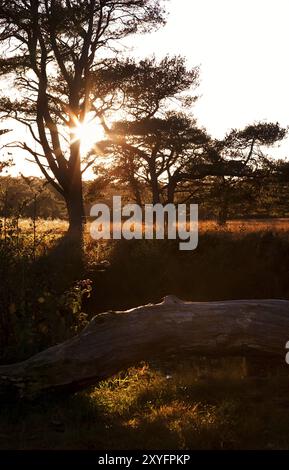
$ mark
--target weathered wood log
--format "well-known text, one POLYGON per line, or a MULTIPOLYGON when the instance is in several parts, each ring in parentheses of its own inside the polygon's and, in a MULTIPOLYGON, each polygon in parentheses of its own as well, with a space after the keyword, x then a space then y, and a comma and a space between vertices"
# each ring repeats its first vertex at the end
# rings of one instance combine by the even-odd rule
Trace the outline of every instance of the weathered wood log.
POLYGON ((21 396, 30 397, 47 390, 60 390, 64 388, 77 389, 97 382, 141 361, 174 357, 184 357, 192 355, 238 355, 246 357, 252 355, 268 356, 273 358, 280 357, 280 361, 285 361, 285 346, 289 338, 289 301, 276 300, 238 301, 203 303, 184 302, 172 296, 168 296, 161 304, 149 305, 123 312, 110 312, 98 315, 90 323, 79 335, 63 343, 50 348, 23 362, 0 367, 0 393, 15 392, 21 396))

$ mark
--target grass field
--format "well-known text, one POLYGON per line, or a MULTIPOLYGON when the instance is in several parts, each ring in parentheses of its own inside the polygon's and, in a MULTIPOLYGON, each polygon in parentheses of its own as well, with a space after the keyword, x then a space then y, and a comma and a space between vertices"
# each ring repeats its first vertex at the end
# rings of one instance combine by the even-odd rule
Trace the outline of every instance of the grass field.
POLYGON ((243 359, 236 359, 217 361, 196 359, 190 364, 169 364, 162 370, 145 365, 127 372, 100 384, 97 388, 65 398, 48 397, 33 403, 21 403, 1 406, 0 419, 0 449, 77 449, 102 450, 161 449, 159 450, 193 449, 289 449, 289 402, 288 393, 289 379, 283 371, 267 377, 248 377, 244 374, 243 359))
MULTIPOLYGON (((289 231, 289 219, 285 218, 278 218, 274 219, 254 219, 232 220, 228 221, 226 225, 222 227, 217 222, 210 220, 199 220, 199 228, 201 233, 207 232, 224 231, 235 233, 252 232, 259 232, 270 231, 285 232, 289 231)), ((36 222, 37 232, 40 233, 54 232, 56 234, 64 234, 68 227, 68 223, 64 220, 56 219, 49 220, 41 219, 37 219, 36 222)), ((19 226, 21 230, 28 232, 32 230, 33 224, 33 219, 20 219, 19 226)), ((86 231, 88 233, 90 224, 88 224, 86 231)))
MULTIPOLYGON (((20 220, 21 231, 12 226, 7 228, 6 239, 2 230, 0 242, 0 276, 4 281, 0 287, 1 315, 0 329, 1 363, 19 360, 75 334, 98 312, 113 309, 121 309, 156 301, 171 293, 187 300, 203 301, 245 298, 289 298, 289 219, 233 221, 221 228, 212 222, 200 222, 200 240, 198 249, 193 252, 180 252, 175 241, 113 241, 97 243, 89 238, 88 228, 85 236, 84 263, 80 270, 71 253, 61 253, 57 247, 67 226, 64 221, 20 220)), ((265 373, 259 365, 252 374, 242 358, 219 360, 200 358, 181 364, 144 364, 100 384, 95 388, 67 397, 44 397, 35 402, 2 403, 0 410, 0 449, 257 449, 289 449, 289 378, 284 353, 284 363, 267 366, 265 373)))
POLYGON ((289 233, 289 219, 285 218, 277 218, 275 219, 257 219, 237 220, 233 220, 229 221, 224 227, 220 227, 216 222, 212 221, 200 221, 199 225, 201 233, 205 232, 226 231, 232 233, 248 233, 269 232, 267 231, 289 233))

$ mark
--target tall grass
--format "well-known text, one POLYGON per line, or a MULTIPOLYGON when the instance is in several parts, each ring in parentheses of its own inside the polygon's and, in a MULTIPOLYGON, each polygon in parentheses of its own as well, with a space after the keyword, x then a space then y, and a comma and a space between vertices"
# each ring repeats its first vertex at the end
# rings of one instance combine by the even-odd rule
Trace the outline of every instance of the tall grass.
POLYGON ((200 237, 198 249, 191 252, 181 252, 177 241, 142 240, 138 241, 95 241, 90 237, 88 225, 85 232, 84 265, 79 266, 71 249, 63 249, 62 240, 68 223, 59 220, 51 221, 37 219, 6 218, 0 225, 0 274, 2 282, 0 288, 0 358, 2 362, 21 359, 45 347, 63 340, 83 327, 90 317, 101 311, 112 309, 124 309, 151 302, 157 302, 166 295, 173 294, 187 300, 202 301, 248 298, 289 298, 289 241, 287 220, 230 222, 225 228, 221 228, 211 221, 200 222, 200 237))

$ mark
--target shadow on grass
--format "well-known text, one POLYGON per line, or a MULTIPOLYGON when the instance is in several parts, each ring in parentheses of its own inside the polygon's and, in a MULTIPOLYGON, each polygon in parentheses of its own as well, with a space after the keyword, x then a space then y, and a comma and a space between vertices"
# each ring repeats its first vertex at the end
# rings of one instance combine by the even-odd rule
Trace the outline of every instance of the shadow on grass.
POLYGON ((82 237, 77 237, 67 234, 55 241, 55 244, 43 255, 36 260, 34 268, 36 272, 41 272, 42 277, 44 272, 48 280, 61 292, 71 285, 72 282, 81 278, 84 268, 84 250, 82 237))
POLYGON ((1 261, 5 262, 5 269, 1 266, 2 285, 0 291, 0 360, 1 364, 16 362, 27 358, 40 350, 66 339, 68 335, 75 334, 75 331, 70 331, 70 327, 77 327, 78 318, 77 314, 81 307, 81 291, 79 295, 75 285, 76 281, 82 280, 84 265, 83 244, 81 238, 66 235, 59 239, 55 239, 51 242, 44 239, 37 253, 33 252, 29 243, 24 239, 23 247, 17 251, 12 242, 7 246, 3 246, 1 261), (78 309, 75 316, 75 304, 78 309))
POLYGON ((100 384, 94 389, 68 397, 46 398, 33 403, 21 403, 2 406, 0 418, 0 449, 87 449, 104 450, 159 449, 163 450, 180 449, 289 449, 289 410, 287 392, 289 383, 286 375, 277 373, 269 377, 247 377, 243 375, 243 360, 236 358, 223 361, 208 361, 204 368, 205 358, 194 366, 190 364, 174 365, 169 374, 161 368, 153 370, 146 365, 128 371, 100 384))

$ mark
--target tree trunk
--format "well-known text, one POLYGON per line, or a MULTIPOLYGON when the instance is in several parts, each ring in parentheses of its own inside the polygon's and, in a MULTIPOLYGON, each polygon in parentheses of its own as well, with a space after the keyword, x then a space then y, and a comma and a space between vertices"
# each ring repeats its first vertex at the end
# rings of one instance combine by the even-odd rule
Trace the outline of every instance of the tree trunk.
POLYGON ((93 384, 139 362, 172 357, 180 359, 194 355, 233 355, 277 358, 281 366, 285 360, 285 346, 289 338, 289 302, 278 300, 238 301, 203 303, 183 302, 169 295, 161 304, 144 306, 125 312, 110 312, 96 316, 81 334, 63 343, 48 349, 21 363, 0 367, 0 392, 29 397, 33 397, 44 391, 61 390, 76 390, 88 385, 93 384))
POLYGON ((153 205, 159 204, 161 201, 159 184, 157 175, 156 170, 156 168, 155 159, 151 158, 149 162, 150 183, 151 187, 152 195, 152 199, 153 205))
POLYGON ((226 181, 225 177, 221 177, 221 182, 219 190, 220 192, 220 199, 218 217, 218 223, 220 226, 224 226, 227 224, 229 217, 230 192, 230 184, 226 181))
POLYGON ((227 224, 229 217, 229 203, 227 198, 225 196, 221 201, 218 216, 218 223, 220 226, 224 226, 227 224))
POLYGON ((226 225, 228 221, 228 212, 226 208, 222 206, 219 211, 218 216, 218 220, 217 218, 218 225, 222 227, 222 226, 226 226, 226 225))
POLYGON ((71 180, 68 193, 66 197, 66 201, 68 213, 69 221, 69 233, 77 235, 82 233, 85 222, 85 216, 83 196, 83 188, 81 168, 80 141, 74 141, 71 146, 71 153, 70 162, 71 180))
POLYGON ((81 234, 83 230, 83 227, 85 223, 85 216, 83 200, 82 189, 76 188, 66 197, 66 202, 68 214, 69 224, 69 234, 81 234))
POLYGON ((143 206, 142 201, 141 193, 140 189, 138 185, 138 182, 133 174, 130 174, 129 177, 129 183, 133 194, 135 199, 136 204, 140 207, 142 207, 143 206))
POLYGON ((175 178, 171 177, 168 184, 167 191, 167 204, 174 204, 175 200, 175 193, 177 185, 177 182, 175 178))

